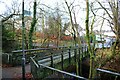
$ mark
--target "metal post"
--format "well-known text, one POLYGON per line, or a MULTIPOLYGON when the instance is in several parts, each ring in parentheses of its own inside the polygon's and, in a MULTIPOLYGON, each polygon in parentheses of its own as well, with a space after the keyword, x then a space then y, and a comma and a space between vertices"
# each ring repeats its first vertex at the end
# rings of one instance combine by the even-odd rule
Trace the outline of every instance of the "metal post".
POLYGON ((83 47, 81 48, 82 52, 82 55, 81 56, 83 60, 83 53, 84 55, 83 47))
POLYGON ((77 59, 76 61, 77 57, 75 56, 77 56, 76 49, 75 47, 74 52, 74 59, 76 63, 77 59))
POLYGON ((80 74, 80 57, 79 55, 78 62, 78 74, 80 77, 81 72, 80 74))
POLYGON ((69 52, 69 66, 71 63, 71 55, 70 48, 68 54, 69 52))
MULTIPOLYGON (((54 64, 53 64, 53 53, 52 52, 50 58, 51 58, 51 67, 53 68, 54 67, 54 64)), ((52 74, 54 73, 54 71, 52 71, 52 74)), ((44 69, 44 70, 46 70, 44 69)), ((45 71, 45 72, 47 72, 45 71)))
POLYGON ((55 67, 53 65, 53 54, 52 52, 50 57, 51 59, 51 67, 55 67))
POLYGON ((63 59, 63 52, 62 50, 61 57, 61 67, 63 71, 63 65, 64 67, 63 63, 64 65, 63 61, 64 57, 63 59))
POLYGON ((87 50, 85 49, 88 47, 85 46, 84 50, 85 48, 84 58, 85 57, 86 57, 87 50))
POLYGON ((22 79, 25 80, 25 53, 24 48, 25 50, 24 45, 24 26, 25 28, 24 21, 24 0, 23 0, 22 5, 22 54, 23 52, 22 60, 22 79))

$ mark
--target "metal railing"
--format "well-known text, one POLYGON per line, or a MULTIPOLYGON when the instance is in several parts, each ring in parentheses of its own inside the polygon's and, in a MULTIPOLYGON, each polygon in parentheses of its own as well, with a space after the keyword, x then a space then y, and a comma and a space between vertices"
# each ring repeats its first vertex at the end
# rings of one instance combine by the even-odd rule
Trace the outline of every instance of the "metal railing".
MULTIPOLYGON (((24 50, 26 58, 26 62, 29 62, 30 61, 29 57, 32 57, 37 55, 37 57, 42 58, 44 57, 42 56, 46 56, 51 55, 52 52, 54 52, 54 53, 59 50, 63 50, 67 48, 68 47, 60 47, 56 48, 42 48, 32 49, 24 50)), ((12 51, 11 55, 12 57, 11 63, 18 64, 18 63, 21 64, 22 52, 22 50, 15 50, 17 51, 12 51)))
POLYGON ((37 77, 38 73, 37 75, 38 71, 40 67, 39 66, 31 56, 30 58, 30 65, 31 71, 33 78, 38 78, 38 75, 37 77))
POLYGON ((96 69, 97 71, 98 77, 102 78, 104 76, 108 76, 108 78, 111 78, 115 80, 119 80, 120 78, 120 73, 115 72, 103 69, 98 68, 96 69), (105 75, 100 75, 103 74, 105 75))
MULTIPOLYGON (((63 53, 63 50, 60 51, 58 51, 62 53, 58 54, 59 56, 60 55, 61 64, 60 66, 62 67, 62 70, 56 69, 58 68, 54 68, 56 67, 52 65, 56 64, 54 63, 57 58, 55 58, 53 57, 57 55, 56 54, 51 54, 51 55, 46 57, 45 55, 44 60, 45 58, 49 58, 49 60, 48 60, 50 65, 44 65, 44 64, 46 61, 42 63, 38 61, 36 61, 31 57, 32 62, 31 67, 31 71, 35 79, 36 78, 54 78, 56 76, 58 78, 71 78, 82 79, 86 79, 86 78, 79 76, 78 76, 74 74, 69 73, 64 71, 62 71, 63 69, 64 63, 63 65, 64 59, 64 58, 63 54, 69 54, 68 55, 68 62, 69 62, 68 66, 71 62, 71 56, 72 58, 71 53, 71 49, 74 55, 73 56, 74 61, 73 59, 74 62, 76 57, 77 58, 79 59, 81 56, 82 58, 84 57, 89 54, 88 53, 88 52, 87 48, 74 48, 70 49, 72 48, 67 48, 68 51, 65 53, 63 53), (76 52, 77 49, 77 54, 76 52), (84 52, 84 56, 83 54, 84 52)), ((115 77, 116 77, 120 78, 120 73, 116 73, 111 71, 101 69, 97 68, 99 69, 96 69, 98 73, 96 74, 104 73, 112 75, 115 77)), ((101 76, 99 77, 98 75, 95 77, 100 78, 101 76)))
MULTIPOLYGON (((31 56, 31 71, 34 79, 35 78, 40 78, 42 79, 46 78, 44 79, 49 78, 65 78, 76 79, 80 80, 78 79, 82 80, 86 80, 88 79, 74 74, 72 74, 67 72, 57 69, 47 66, 46 66, 42 64, 38 64, 31 56)), ((97 69, 98 74, 103 73, 109 74, 115 77, 115 78, 119 78, 117 79, 119 80, 120 76, 120 73, 118 73, 106 70, 97 68, 96 71, 97 69)), ((98 77, 97 75, 97 79, 100 79, 99 75, 98 77)))
MULTIPOLYGON (((45 59, 49 57, 50 58, 51 56, 51 59, 53 55, 54 56, 66 54, 65 52, 69 53, 68 52, 71 54, 70 55, 72 54, 70 53, 74 53, 74 54, 75 55, 71 56, 68 57, 72 57, 75 56, 75 59, 78 53, 77 51, 77 53, 74 51, 80 50, 81 52, 82 53, 86 51, 87 51, 87 47, 85 45, 84 47, 86 48, 81 47, 83 48, 73 47, 64 47, 50 48, 40 48, 34 49, 24 50, 26 55, 26 61, 29 62, 29 60, 30 62, 29 57, 34 57, 32 56, 36 57, 37 60, 40 60, 45 59)), ((17 62, 20 61, 21 57, 22 59, 22 53, 21 55, 22 51, 23 50, 19 50, 15 51, 12 51, 12 60, 13 62, 11 63, 20 63, 22 62, 17 62)), ((87 53, 87 52, 86 52, 86 54, 83 55, 84 58, 87 53)))
POLYGON ((74 74, 70 73, 60 70, 47 66, 46 66, 42 64, 37 64, 37 62, 35 62, 35 61, 31 56, 31 71, 33 75, 33 78, 37 79, 38 78, 42 79, 51 78, 62 78, 73 79, 82 80, 86 80, 88 79, 74 74), (47 71, 46 74, 47 74, 49 75, 45 75, 44 73, 44 72, 41 71, 46 71, 46 70, 50 70, 51 71, 47 71), (44 74, 44 77, 40 75, 43 75, 41 74, 40 73, 43 73, 44 74), (38 72, 39 72, 39 74, 37 74, 38 72), (42 70, 41 69, 42 67, 42 70), (34 70, 33 71, 33 69, 34 69, 34 70), (36 71, 36 69, 37 69, 37 70, 36 71), (51 73, 52 73, 52 74, 51 75, 51 73))
POLYGON ((106 70, 98 68, 97 67, 97 71, 106 73, 117 76, 120 76, 120 73, 118 73, 106 70))

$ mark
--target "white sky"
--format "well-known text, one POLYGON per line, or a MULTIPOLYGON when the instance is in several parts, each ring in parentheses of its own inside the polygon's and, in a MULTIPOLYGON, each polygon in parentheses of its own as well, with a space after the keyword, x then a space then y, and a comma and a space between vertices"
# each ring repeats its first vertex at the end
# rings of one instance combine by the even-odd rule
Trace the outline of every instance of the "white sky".
MULTIPOLYGON (((79 3, 80 7, 76 7, 75 10, 77 17, 77 23, 79 23, 81 27, 85 28, 85 24, 86 12, 82 10, 84 9, 81 9, 86 7, 85 2, 85 0, 75 0, 74 5, 78 5, 79 3)), ((20 2, 21 4, 22 0, 1 0, 0 3, 0 14, 4 14, 2 13, 7 12, 9 12, 6 10, 10 10, 5 8, 10 8, 12 3, 12 1, 17 1, 19 4, 20 2)), ((36 0, 41 2, 39 3, 45 4, 53 8, 57 5, 57 1, 58 3, 59 6, 60 4, 59 8, 62 9, 63 9, 63 6, 66 7, 66 5, 64 5, 64 0, 36 0)), ((30 8, 29 5, 29 3, 31 7, 32 7, 33 3, 34 0, 24 0, 25 2, 25 9, 29 10, 28 9, 30 8)), ((100 26, 101 22, 100 20, 94 25, 98 27, 93 28, 99 30, 100 30, 100 26)), ((105 24, 104 23, 103 30, 110 30, 111 28, 107 26, 109 25, 105 24)), ((100 10, 96 13, 99 14, 103 13, 103 10, 100 10)), ((67 1, 70 5, 70 2, 74 1, 72 0, 67 0, 67 1)), ((95 7, 99 5, 97 4, 96 6, 94 3, 95 7)), ((112 35, 113 35, 113 33, 109 34, 112 35)), ((21 5, 20 8, 21 10, 21 5)), ((32 8, 31 9, 32 12, 32 8)), ((66 9, 67 11, 67 8, 66 9)))

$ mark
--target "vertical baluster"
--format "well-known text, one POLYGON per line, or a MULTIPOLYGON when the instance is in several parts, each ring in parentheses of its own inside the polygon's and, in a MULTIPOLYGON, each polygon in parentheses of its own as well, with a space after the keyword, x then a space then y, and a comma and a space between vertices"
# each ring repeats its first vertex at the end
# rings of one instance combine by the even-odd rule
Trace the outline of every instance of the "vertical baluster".
MULTIPOLYGON (((35 74, 36 78, 38 78, 38 68, 40 67, 37 66, 35 65, 35 74)), ((38 63, 36 59, 35 61, 36 63, 34 64, 36 64, 37 63, 38 66, 38 63)))
POLYGON ((70 48, 68 52, 69 54, 69 66, 71 63, 71 55, 70 48))
POLYGON ((37 73, 37 66, 35 66, 35 78, 38 78, 37 73))
POLYGON ((76 63, 76 58, 77 60, 76 55, 77 57, 76 53, 76 47, 74 50, 74 59, 76 63))
POLYGON ((84 53, 84 57, 86 57, 87 50, 86 49, 87 47, 85 45, 84 49, 85 49, 84 53))
POLYGON ((62 50, 61 57, 61 67, 63 71, 63 65, 64 67, 63 62, 63 52, 62 50))
POLYGON ((78 75, 80 75, 80 48, 78 48, 78 75))
POLYGON ((51 53, 51 58, 50 56, 51 60, 51 67, 53 67, 53 53, 51 53))
POLYGON ((81 49, 82 54, 81 55, 81 59, 83 59, 83 55, 84 51, 83 50, 83 46, 81 49))
POLYGON ((33 75, 33 69, 32 71, 33 67, 33 63, 30 57, 30 70, 33 75))
POLYGON ((42 74, 41 69, 41 67, 38 63, 39 68, 37 69, 38 73, 38 77, 40 80, 41 76, 41 72, 42 74))
MULTIPOLYGON (((53 67, 53 54, 52 52, 50 57, 51 59, 51 65, 49 66, 53 67)), ((52 75, 54 73, 52 70, 52 75)), ((45 71, 45 70, 44 69, 44 71, 45 71)))

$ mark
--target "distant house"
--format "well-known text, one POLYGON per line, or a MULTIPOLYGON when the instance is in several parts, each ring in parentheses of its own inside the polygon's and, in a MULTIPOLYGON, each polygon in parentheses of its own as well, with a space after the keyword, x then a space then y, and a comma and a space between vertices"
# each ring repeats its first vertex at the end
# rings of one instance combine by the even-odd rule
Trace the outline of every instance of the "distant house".
MULTIPOLYGON (((25 10, 24 11, 24 17, 25 27, 28 31, 30 29, 32 18, 31 13, 32 15, 31 11, 25 10)), ((17 17, 16 17, 15 21, 16 19, 15 27, 18 29, 22 27, 22 15, 20 15, 17 17)))
POLYGON ((27 10, 24 10, 24 16, 31 16, 32 12, 27 10))
POLYGON ((105 39, 104 35, 96 35, 96 41, 105 41, 105 40, 104 37, 105 39))

